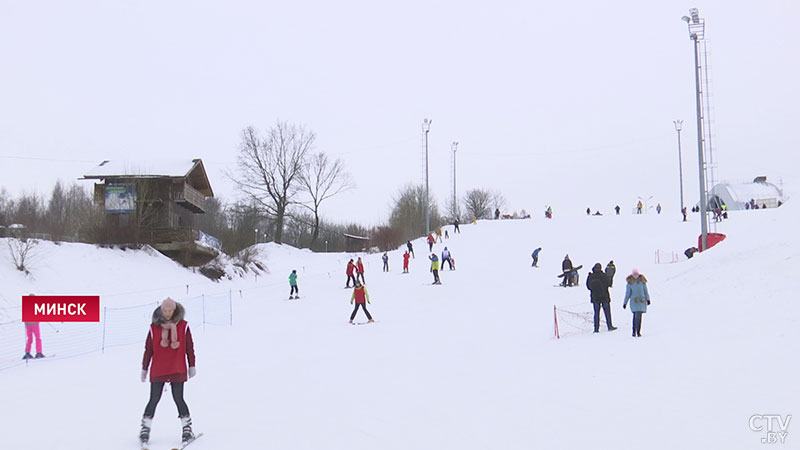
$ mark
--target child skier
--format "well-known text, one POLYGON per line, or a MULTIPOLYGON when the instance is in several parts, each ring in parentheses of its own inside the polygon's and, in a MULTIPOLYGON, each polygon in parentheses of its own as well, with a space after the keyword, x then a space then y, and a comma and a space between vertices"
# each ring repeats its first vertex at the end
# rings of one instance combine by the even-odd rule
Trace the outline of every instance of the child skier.
POLYGON ((359 257, 356 264, 356 279, 361 278, 361 283, 365 285, 364 272, 364 266, 361 257, 359 257))
POLYGON ((366 307, 366 303, 370 303, 369 295, 366 287, 361 284, 356 279, 354 286, 355 286, 350 300, 351 305, 355 302, 355 307, 350 317, 349 323, 354 325, 354 320, 360 306, 366 315, 369 323, 375 322, 366 307))
POLYGON ((288 280, 291 288, 290 292, 290 296, 289 299, 291 299, 295 298, 299 299, 299 290, 297 284, 297 275, 296 270, 292 270, 291 274, 289 276, 288 280), (294 297, 293 294, 298 294, 294 297))
POLYGON ((154 312, 146 342, 141 371, 141 381, 146 382, 149 370, 151 387, 150 398, 143 415, 139 437, 143 448, 147 450, 152 422, 156 407, 164 390, 165 383, 170 383, 173 398, 177 407, 182 426, 182 442, 187 443, 196 438, 191 427, 192 423, 188 407, 183 397, 184 382, 196 375, 195 358, 192 336, 187 322, 183 319, 185 312, 183 306, 167 297, 154 312), (175 333, 172 343, 178 343, 177 347, 167 345, 163 333, 165 322, 174 325, 175 333), (154 343, 161 336, 160 345, 154 343))
POLYGON ((403 256, 403 273, 408 273, 409 271, 409 266, 410 252, 406 251, 403 256))
POLYGON ((438 273, 439 271, 439 267, 440 267, 438 258, 436 254, 432 253, 428 260, 431 260, 431 273, 432 271, 434 278, 434 282, 431 284, 441 284, 438 273))
POLYGON ((347 265, 346 271, 347 279, 346 288, 350 288, 350 281, 352 280, 355 285, 356 278, 354 277, 355 265, 353 262, 353 259, 350 259, 347 265))

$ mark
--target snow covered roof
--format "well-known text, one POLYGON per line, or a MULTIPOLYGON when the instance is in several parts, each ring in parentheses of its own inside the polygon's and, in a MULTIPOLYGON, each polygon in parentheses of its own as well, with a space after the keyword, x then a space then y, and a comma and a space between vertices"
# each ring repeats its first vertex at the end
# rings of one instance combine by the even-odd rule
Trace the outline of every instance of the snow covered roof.
POLYGON ((180 159, 176 160, 156 160, 138 161, 124 160, 104 161, 84 175, 84 179, 142 178, 191 178, 193 186, 208 196, 213 196, 209 181, 201 159, 180 159))
POLYGON ((743 202, 747 202, 751 199, 762 199, 771 198, 782 199, 783 197, 779 189, 774 184, 766 182, 740 183, 726 183, 717 184, 712 190, 714 194, 720 189, 727 189, 733 200, 743 202))

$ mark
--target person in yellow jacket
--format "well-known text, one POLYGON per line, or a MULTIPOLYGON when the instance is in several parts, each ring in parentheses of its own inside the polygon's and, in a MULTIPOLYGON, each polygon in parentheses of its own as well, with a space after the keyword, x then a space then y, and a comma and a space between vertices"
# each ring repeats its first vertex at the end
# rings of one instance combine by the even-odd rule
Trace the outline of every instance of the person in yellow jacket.
POLYGON ((355 301, 355 307, 350 317, 350 323, 354 325, 354 320, 358 310, 359 306, 362 307, 368 319, 368 323, 375 322, 366 307, 366 303, 370 303, 368 291, 367 291, 366 287, 357 280, 355 282, 353 294, 351 296, 350 302, 352 305, 355 301))
POLYGON ((431 271, 434 277, 434 282, 431 284, 441 284, 438 273, 440 265, 439 260, 436 254, 433 252, 429 258, 431 261, 431 271))

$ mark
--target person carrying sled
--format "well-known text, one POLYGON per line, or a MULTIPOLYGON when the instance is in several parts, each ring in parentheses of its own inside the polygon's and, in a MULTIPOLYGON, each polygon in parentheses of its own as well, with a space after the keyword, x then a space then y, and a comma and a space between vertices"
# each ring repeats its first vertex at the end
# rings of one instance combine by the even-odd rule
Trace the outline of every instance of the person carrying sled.
POLYGON ((296 270, 292 270, 291 274, 289 275, 288 279, 290 286, 290 295, 289 299, 299 298, 299 290, 297 284, 297 274, 296 270), (296 294, 296 296, 292 295, 296 294))
POLYGON ((150 398, 143 415, 139 437, 144 448, 147 444, 156 407, 159 402, 166 383, 170 383, 173 399, 177 407, 182 427, 182 442, 186 443, 195 439, 189 410, 184 398, 184 385, 188 380, 196 375, 196 362, 192 337, 188 324, 184 319, 185 311, 181 304, 168 297, 155 309, 146 339, 141 371, 141 381, 146 382, 149 371, 150 379, 150 398), (163 332, 168 329, 171 338, 166 338, 163 332))
POLYGON ((627 283, 625 297, 623 305, 624 310, 630 300, 631 304, 631 311, 633 314, 632 337, 642 337, 641 333, 642 315, 647 312, 647 306, 651 303, 647 287, 647 281, 643 274, 640 274, 637 269, 633 269, 632 273, 626 278, 627 283))
POLYGON ((347 279, 346 288, 350 288, 350 281, 352 280, 355 285, 355 283, 356 279, 354 275, 355 268, 355 264, 353 263, 353 259, 350 259, 347 265, 346 271, 347 279))
POLYGON ((369 323, 375 322, 374 321, 365 304, 370 303, 369 294, 365 286, 361 284, 357 279, 354 285, 354 289, 350 301, 352 305, 355 301, 355 307, 350 317, 349 323, 354 325, 354 320, 360 306, 366 315, 369 323))
POLYGON ((429 258, 431 262, 431 271, 434 277, 434 282, 431 284, 441 284, 438 272, 440 267, 439 260, 436 254, 432 253, 429 258))
POLYGON ((533 260, 532 263, 532 267, 538 267, 538 257, 540 250, 541 252, 541 246, 533 251, 531 255, 533 260))
POLYGON ((590 291, 590 300, 593 305, 594 313, 593 321, 594 323, 594 333, 599 333, 600 318, 599 314, 601 307, 605 316, 608 331, 612 331, 618 329, 612 325, 610 306, 610 296, 608 291, 609 285, 608 279, 602 268, 601 263, 596 263, 587 277, 586 282, 586 286, 590 291))

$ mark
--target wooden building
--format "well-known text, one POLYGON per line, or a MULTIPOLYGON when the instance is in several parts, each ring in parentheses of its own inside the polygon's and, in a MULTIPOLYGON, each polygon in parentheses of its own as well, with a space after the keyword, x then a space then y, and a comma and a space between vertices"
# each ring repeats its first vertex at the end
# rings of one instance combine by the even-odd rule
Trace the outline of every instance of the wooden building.
POLYGON ((100 180, 94 185, 94 198, 104 209, 104 244, 148 244, 166 255, 187 266, 202 265, 216 257, 221 247, 219 241, 196 228, 196 215, 205 212, 206 197, 214 197, 202 159, 168 162, 158 162, 132 163, 120 161, 104 161, 85 175, 84 179, 100 180))

